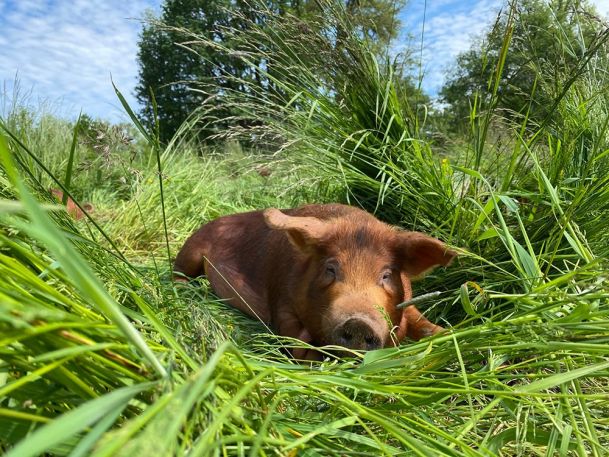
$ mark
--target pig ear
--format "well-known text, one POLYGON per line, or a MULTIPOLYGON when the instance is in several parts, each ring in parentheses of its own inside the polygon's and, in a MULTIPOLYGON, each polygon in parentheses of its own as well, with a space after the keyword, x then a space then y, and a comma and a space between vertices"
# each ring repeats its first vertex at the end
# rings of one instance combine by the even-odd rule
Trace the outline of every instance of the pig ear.
POLYGON ((282 230, 286 232, 291 243, 301 250, 307 250, 314 246, 325 239, 328 232, 328 224, 314 217, 307 217, 289 216, 274 208, 271 208, 264 211, 263 213, 266 224, 271 228, 277 230, 282 230))
POLYGON ((401 232, 398 234, 397 249, 398 257, 401 262, 401 269, 410 277, 418 277, 438 266, 448 266, 457 253, 447 248, 445 244, 438 240, 418 232, 401 232))

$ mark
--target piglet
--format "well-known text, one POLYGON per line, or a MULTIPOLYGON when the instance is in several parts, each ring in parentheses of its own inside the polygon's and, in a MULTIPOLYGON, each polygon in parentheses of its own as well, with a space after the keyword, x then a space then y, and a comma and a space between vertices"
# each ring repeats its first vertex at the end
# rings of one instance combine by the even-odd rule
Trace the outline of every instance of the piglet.
MULTIPOLYGON (((440 241, 421 233, 400 230, 383 223, 363 210, 341 204, 305 205, 287 210, 269 209, 225 216, 204 225, 187 240, 175 260, 174 277, 180 280, 205 274, 218 296, 245 313, 270 325, 277 334, 297 338, 315 346, 336 345, 357 350, 370 350, 395 345, 406 337, 416 340, 439 332, 443 328, 430 322, 412 305, 400 310, 395 306, 412 298, 411 281, 437 266, 447 266, 456 254, 440 241)), ((320 357, 316 351, 296 349, 292 352, 295 358, 315 359, 320 357)))
MULTIPOLYGON (((66 205, 66 209, 69 215, 76 220, 82 219, 85 215, 83 211, 78 207, 72 198, 68 197, 66 205)), ((63 200, 64 193, 59 189, 52 188, 49 191, 55 198, 60 204, 63 200)), ((94 208, 92 204, 88 203, 83 203, 83 208, 89 213, 93 212, 94 208)))

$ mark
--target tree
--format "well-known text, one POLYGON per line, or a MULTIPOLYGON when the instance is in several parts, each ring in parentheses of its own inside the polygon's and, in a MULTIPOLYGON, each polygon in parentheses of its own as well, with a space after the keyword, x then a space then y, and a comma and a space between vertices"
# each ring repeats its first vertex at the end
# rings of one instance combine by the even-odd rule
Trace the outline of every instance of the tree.
MULTIPOLYGON (((226 44, 223 28, 242 29, 247 26, 247 19, 254 20, 256 24, 264 23, 266 17, 244 0, 165 0, 159 20, 151 18, 143 28, 139 43, 139 79, 135 94, 143 107, 141 115, 151 129, 157 121, 161 140, 167 142, 175 133, 185 120, 209 95, 207 90, 211 87, 237 91, 248 89, 234 85, 234 81, 245 76, 256 81, 260 90, 273 90, 272 84, 262 78, 259 72, 244 64, 242 60, 234 58, 208 47, 196 48, 196 53, 178 44, 188 41, 188 33, 203 35, 212 40, 226 44), (157 106, 156 119, 154 109, 153 96, 157 106)), ((397 11, 403 6, 402 0, 347 0, 345 5, 361 35, 372 41, 379 53, 399 31, 399 22, 396 18, 397 11)), ((318 9, 314 0, 266 0, 263 6, 276 15, 292 14, 304 19, 317 13, 318 9)), ((224 109, 214 114, 228 123, 233 113, 224 109)), ((269 62, 256 62, 257 67, 267 69, 269 62)), ((214 132, 206 128, 201 135, 207 136, 214 132)), ((216 129, 222 126, 220 122, 213 125, 216 129)))
MULTIPOLYGON (((200 95, 188 88, 189 83, 197 79, 213 77, 216 67, 230 64, 222 61, 222 56, 205 56, 201 58, 190 51, 176 45, 186 38, 176 30, 165 27, 160 23, 151 19, 143 28, 139 44, 138 60, 139 64, 139 82, 136 88, 137 99, 143 106, 142 114, 149 127, 153 127, 156 121, 153 100, 153 96, 156 103, 160 137, 164 142, 170 139, 188 115, 200 102, 200 95)), ((226 23, 228 18, 223 8, 227 2, 220 0, 169 0, 164 4, 161 18, 164 24, 197 32, 208 31, 211 35, 221 25, 226 23)))
POLYGON ((600 28, 594 8, 585 2, 576 0, 515 0, 498 17, 493 27, 467 51, 458 55, 456 64, 440 92, 441 99, 450 106, 449 115, 455 128, 466 124, 475 95, 481 104, 488 108, 491 102, 495 108, 501 109, 506 118, 518 119, 528 111, 532 122, 541 122, 550 114, 555 99, 559 96, 564 83, 577 72, 587 53, 593 48, 600 28), (502 46, 509 44, 496 94, 493 98, 493 87, 502 53, 502 46))

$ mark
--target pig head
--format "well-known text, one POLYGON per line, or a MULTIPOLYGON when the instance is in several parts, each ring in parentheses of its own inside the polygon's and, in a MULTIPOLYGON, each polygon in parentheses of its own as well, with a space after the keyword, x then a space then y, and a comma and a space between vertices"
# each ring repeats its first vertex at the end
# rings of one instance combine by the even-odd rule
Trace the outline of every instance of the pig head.
MULTIPOLYGON (((424 317, 413 305, 399 310, 396 305, 411 298, 411 281, 437 266, 447 266, 456 254, 438 240, 417 232, 402 231, 381 222, 365 211, 345 205, 331 204, 327 205, 310 205, 288 210, 270 209, 222 217, 203 226, 188 239, 176 258, 174 272, 176 279, 198 276, 205 273, 217 295, 242 311, 271 325, 277 334, 297 338, 314 345, 336 345, 359 350, 369 350, 394 345, 406 337, 417 340, 442 330, 424 317)), ((294 350, 295 358, 316 358, 310 351, 294 350)))

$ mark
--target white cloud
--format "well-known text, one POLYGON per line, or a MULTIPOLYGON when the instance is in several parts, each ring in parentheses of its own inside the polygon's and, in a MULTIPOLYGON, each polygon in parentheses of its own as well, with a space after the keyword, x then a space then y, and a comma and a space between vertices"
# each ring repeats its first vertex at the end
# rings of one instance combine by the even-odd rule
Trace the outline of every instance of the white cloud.
POLYGON ((446 69, 453 64, 457 55, 470 47, 473 39, 481 34, 492 23, 500 8, 501 2, 497 0, 479 0, 475 2, 464 2, 456 0, 427 1, 427 10, 424 12, 424 0, 415 0, 404 11, 402 18, 407 29, 411 31, 414 40, 409 44, 419 48, 423 21, 423 14, 425 14, 423 53, 422 57, 424 74, 423 85, 424 90, 433 95, 437 93, 443 82, 446 69))
POLYGON ((591 3, 595 6, 599 14, 603 15, 605 18, 609 16, 609 0, 593 0, 591 3))
MULTIPOLYGON (((469 49, 474 39, 481 36, 492 24, 500 8, 505 7, 505 2, 501 0, 479 0, 468 2, 456 0, 412 0, 403 13, 402 18, 405 26, 413 36, 409 46, 420 47, 420 39, 424 14, 425 18, 423 62, 424 75, 423 88, 430 94, 435 95, 444 82, 446 70, 453 65, 458 54, 469 49)), ((597 11, 605 17, 609 15, 609 0, 594 0, 590 2, 596 7, 597 11)))
POLYGON ((47 101, 55 102, 61 98, 61 111, 74 118, 80 110, 94 116, 115 120, 121 119, 125 116, 111 85, 111 77, 130 103, 137 107, 132 94, 137 78, 137 40, 141 26, 137 18, 142 17, 145 9, 158 7, 160 0, 144 0, 92 2, 85 0, 43 2, 39 0, 23 0, 7 2, 0 0, 0 81, 11 84, 17 74, 22 88, 47 101))
MULTIPOLYGON (((31 89, 34 96, 52 102, 62 99, 62 113, 74 118, 81 109, 88 114, 113 120, 125 119, 124 112, 114 93, 110 80, 110 75, 134 108, 137 104, 132 94, 137 81, 137 40, 141 25, 138 19, 143 17, 147 8, 158 9, 163 0, 106 0, 100 3, 87 0, 0 0, 0 85, 7 82, 9 94, 16 73, 25 92, 31 89)), ((425 25, 423 59, 424 77, 424 90, 435 95, 443 83, 446 69, 453 64, 457 54, 468 49, 473 39, 491 25, 504 0, 476 0, 465 2, 457 0, 412 0, 401 15, 404 26, 413 35, 411 44, 415 49, 420 46, 421 27, 425 11, 425 25)), ((609 0, 596 0, 592 2, 600 13, 607 16, 609 12, 609 0)), ((405 46, 408 40, 404 38, 395 47, 405 46)))

